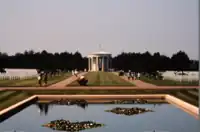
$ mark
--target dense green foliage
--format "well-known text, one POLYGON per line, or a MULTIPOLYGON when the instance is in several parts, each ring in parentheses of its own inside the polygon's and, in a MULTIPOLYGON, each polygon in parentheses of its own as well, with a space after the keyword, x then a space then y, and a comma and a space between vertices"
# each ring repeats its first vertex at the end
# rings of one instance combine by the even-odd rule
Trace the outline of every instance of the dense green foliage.
POLYGON ((126 71, 129 70, 140 72, 153 72, 158 70, 163 71, 168 70, 181 71, 185 70, 192 71, 198 70, 198 61, 192 60, 190 60, 186 53, 182 51, 180 51, 175 54, 173 54, 171 58, 163 55, 160 55, 160 53, 154 53, 153 55, 148 52, 142 53, 144 54, 138 53, 123 53, 113 58, 113 66, 119 70, 121 69, 126 71))
MULTIPOLYGON (((0 67, 3 68, 27 68, 50 69, 60 69, 71 70, 77 68, 75 69, 83 70, 83 69, 88 67, 88 62, 87 58, 82 56, 79 52, 71 53, 67 52, 55 53, 49 53, 45 50, 41 52, 35 52, 31 50, 32 51, 26 51, 23 53, 16 53, 15 55, 9 56, 5 53, 0 53, 0 60, 1 64, 0 67)), ((187 70, 198 70, 198 61, 190 60, 186 53, 182 51, 177 52, 179 53, 174 54, 171 58, 164 55, 160 55, 160 53, 154 53, 153 55, 148 52, 142 53, 122 53, 112 58, 112 67, 119 70, 125 70, 125 71, 129 70, 138 71, 149 72, 157 70, 180 70, 178 71, 187 70)))

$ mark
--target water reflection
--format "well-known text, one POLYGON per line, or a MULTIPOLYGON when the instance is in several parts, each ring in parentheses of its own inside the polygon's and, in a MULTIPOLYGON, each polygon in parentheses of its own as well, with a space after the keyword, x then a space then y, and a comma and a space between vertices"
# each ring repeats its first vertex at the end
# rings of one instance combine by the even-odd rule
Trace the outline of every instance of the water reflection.
MULTIPOLYGON (((68 106, 75 105, 85 110, 88 106, 88 104, 81 103, 79 104, 63 104, 49 103, 41 103, 39 102, 35 104, 39 109, 40 115, 44 115, 47 116, 49 111, 49 108, 51 108, 57 105, 63 105, 68 106)), ((154 103, 152 106, 152 109, 155 109, 157 105, 158 106, 161 106, 163 104, 161 103, 157 103, 159 104, 154 103)), ((123 105, 122 103, 121 105, 123 105)))
POLYGON ((46 116, 47 115, 49 110, 49 105, 51 104, 45 103, 37 103, 36 105, 39 109, 40 115, 45 115, 46 116))
POLYGON ((87 105, 89 104, 78 104, 76 105, 84 109, 89 106, 87 105))
MULTIPOLYGON (((49 109, 49 108, 54 106, 57 105, 62 105, 71 106, 67 104, 62 104, 48 103, 39 103, 39 102, 35 104, 39 109, 40 115, 46 115, 44 116, 48 115, 49 109)), ((83 109, 87 109, 85 108, 88 107, 88 104, 76 104, 77 106, 83 109)))

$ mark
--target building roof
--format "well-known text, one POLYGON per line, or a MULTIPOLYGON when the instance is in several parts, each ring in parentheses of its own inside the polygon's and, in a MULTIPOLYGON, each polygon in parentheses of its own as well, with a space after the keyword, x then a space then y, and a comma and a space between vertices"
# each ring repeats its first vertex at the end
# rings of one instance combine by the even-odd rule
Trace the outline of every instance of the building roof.
POLYGON ((111 55, 111 53, 103 51, 98 51, 100 52, 94 52, 91 54, 89 55, 111 55))

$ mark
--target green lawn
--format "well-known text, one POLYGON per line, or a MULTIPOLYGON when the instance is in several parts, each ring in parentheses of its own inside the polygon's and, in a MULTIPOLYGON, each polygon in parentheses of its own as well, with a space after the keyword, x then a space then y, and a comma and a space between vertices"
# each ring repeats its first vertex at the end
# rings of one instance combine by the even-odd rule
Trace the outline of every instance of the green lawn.
MULTIPOLYGON (((30 87, 39 86, 38 83, 38 81, 36 77, 34 78, 25 79, 19 80, 0 80, 0 87, 30 87)), ((48 80, 48 85, 50 85, 58 82, 63 80, 68 77, 71 76, 71 73, 62 73, 62 74, 54 76, 55 77, 49 77, 48 80)))
MULTIPOLYGON (((87 80, 88 78, 88 86, 133 86, 133 84, 127 81, 112 73, 108 72, 90 72, 86 74, 85 77, 87 80)), ((77 81, 75 81, 70 84, 67 86, 80 86, 77 81)))
POLYGON ((166 80, 157 80, 151 79, 143 76, 139 79, 145 82, 160 86, 198 86, 198 81, 188 82, 189 81, 178 82, 180 81, 166 80))

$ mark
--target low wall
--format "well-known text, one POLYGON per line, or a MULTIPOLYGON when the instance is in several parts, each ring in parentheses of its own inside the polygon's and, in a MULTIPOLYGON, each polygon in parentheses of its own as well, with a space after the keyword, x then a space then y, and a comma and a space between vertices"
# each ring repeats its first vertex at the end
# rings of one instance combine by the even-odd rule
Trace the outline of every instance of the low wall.
POLYGON ((32 96, 15 104, 7 108, 2 110, 1 112, 0 110, 0 123, 12 116, 20 111, 26 107, 34 103, 38 100, 38 97, 36 96, 32 96))
POLYGON ((169 103, 174 105, 182 109, 186 112, 192 115, 197 118, 198 118, 199 114, 198 107, 194 106, 175 97, 170 95, 162 94, 151 94, 147 95, 35 95, 28 98, 13 105, 1 111, 0 112, 0 122, 1 122, 10 117, 24 108, 36 102, 38 99, 43 100, 50 100, 65 99, 65 98, 70 99, 78 99, 95 100, 107 100, 126 99, 141 99, 164 100, 169 103))
POLYGON ((51 100, 62 99, 60 98, 65 99, 65 98, 69 99, 88 99, 86 100, 91 99, 99 99, 97 100, 102 99, 144 99, 142 98, 149 99, 165 99, 165 94, 159 94, 155 95, 35 95, 38 96, 39 99, 44 100, 51 100))
POLYGON ((200 118, 198 117, 199 115, 199 108, 195 106, 181 100, 175 97, 170 95, 166 95, 165 98, 165 100, 171 104, 172 104, 182 109, 188 113, 196 117, 196 118, 200 118))

